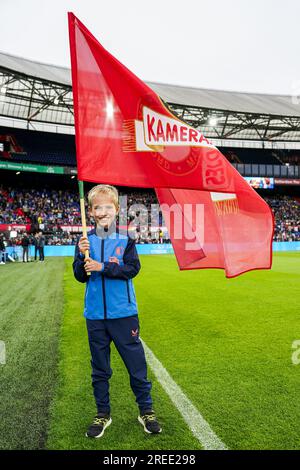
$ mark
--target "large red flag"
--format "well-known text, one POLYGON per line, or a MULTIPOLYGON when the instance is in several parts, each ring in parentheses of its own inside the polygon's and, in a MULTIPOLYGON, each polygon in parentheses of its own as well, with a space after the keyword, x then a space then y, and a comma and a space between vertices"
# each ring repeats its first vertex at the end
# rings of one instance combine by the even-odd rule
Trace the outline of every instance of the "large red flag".
POLYGON ((220 193, 216 192, 158 188, 156 190, 180 269, 221 268, 225 270, 226 277, 234 277, 247 271, 255 269, 267 269, 271 268, 272 258, 273 219, 270 208, 261 197, 253 198, 252 194, 254 190, 249 186, 248 197, 246 191, 241 194, 220 193), (180 212, 184 212, 182 216, 178 216, 180 212))
POLYGON ((154 187, 163 211, 180 269, 216 267, 225 269, 227 277, 231 277, 251 269, 271 268, 271 248, 273 229, 272 211, 262 198, 256 193, 218 150, 200 132, 180 120, 170 112, 158 95, 101 46, 88 30, 73 14, 69 12, 69 24, 77 156, 78 178, 85 181, 100 182, 123 186, 154 187))

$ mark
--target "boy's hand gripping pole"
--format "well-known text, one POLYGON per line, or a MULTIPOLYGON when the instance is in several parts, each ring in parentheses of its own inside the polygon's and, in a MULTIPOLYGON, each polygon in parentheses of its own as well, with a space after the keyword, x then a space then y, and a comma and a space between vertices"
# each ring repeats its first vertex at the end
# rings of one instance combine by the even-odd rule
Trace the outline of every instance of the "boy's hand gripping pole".
MULTIPOLYGON (((82 225, 83 237, 87 237, 86 217, 85 211, 84 192, 84 188, 83 181, 78 180, 79 190, 80 201, 81 219, 82 225)), ((85 259, 89 257, 89 252, 87 249, 85 252, 85 259)), ((89 276, 92 274, 89 272, 86 274, 89 276)))

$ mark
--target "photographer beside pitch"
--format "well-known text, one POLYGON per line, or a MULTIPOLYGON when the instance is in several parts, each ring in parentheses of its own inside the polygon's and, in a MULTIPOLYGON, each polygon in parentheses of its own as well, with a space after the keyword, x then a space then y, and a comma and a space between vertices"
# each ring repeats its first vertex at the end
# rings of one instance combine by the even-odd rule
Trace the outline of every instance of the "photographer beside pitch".
POLYGON ((73 269, 75 278, 80 282, 86 282, 84 314, 86 320, 91 357, 92 373, 92 382, 97 409, 97 413, 85 436, 96 438, 101 437, 107 427, 111 424, 109 394, 109 380, 112 374, 110 366, 110 343, 113 341, 129 373, 131 387, 135 395, 140 413, 138 420, 143 425, 145 432, 155 434, 161 432, 161 428, 152 409, 151 382, 147 380, 147 368, 144 351, 139 335, 139 324, 137 307, 132 279, 137 275, 140 269, 140 264, 134 241, 126 234, 117 233, 114 221, 119 210, 118 191, 113 186, 105 185, 97 185, 88 192, 89 213, 94 219, 96 227, 89 233, 87 238, 81 237, 76 248, 73 269), (89 249, 90 257, 84 258, 85 251, 89 249))

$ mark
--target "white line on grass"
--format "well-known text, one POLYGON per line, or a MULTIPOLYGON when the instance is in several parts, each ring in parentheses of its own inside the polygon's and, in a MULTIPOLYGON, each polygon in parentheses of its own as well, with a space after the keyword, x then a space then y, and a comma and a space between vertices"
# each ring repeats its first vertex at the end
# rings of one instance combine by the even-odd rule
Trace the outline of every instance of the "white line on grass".
POLYGON ((203 446, 205 450, 227 450, 226 446, 218 437, 211 428, 208 423, 172 378, 168 372, 146 344, 142 341, 145 351, 147 362, 151 368, 157 379, 180 413, 194 435, 203 446))

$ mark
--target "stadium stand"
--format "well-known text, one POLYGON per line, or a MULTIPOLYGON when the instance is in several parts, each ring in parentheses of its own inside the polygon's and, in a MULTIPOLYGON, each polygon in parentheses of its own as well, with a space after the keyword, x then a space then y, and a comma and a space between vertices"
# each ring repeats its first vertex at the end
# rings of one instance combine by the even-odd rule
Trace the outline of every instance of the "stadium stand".
MULTIPOLYGON (((23 129, 2 127, 0 125, 0 135, 8 136, 16 141, 19 146, 23 149, 23 152, 17 153, 12 152, 10 157, 13 161, 68 166, 76 166, 76 160, 75 139, 74 135, 69 135, 49 132, 33 131, 23 129)), ((300 152, 285 150, 278 151, 266 149, 234 148, 220 147, 221 151, 231 163, 246 163, 259 164, 282 165, 286 163, 293 165, 300 165, 300 152)))
POLYGON ((280 158, 281 162, 285 164, 287 163, 290 165, 300 165, 300 153, 299 151, 297 152, 293 150, 288 150, 285 152, 280 152, 280 158))
POLYGON ((24 129, 0 127, 0 135, 6 135, 13 136, 21 147, 23 148, 25 153, 21 155, 12 153, 11 158, 16 161, 41 163, 42 164, 51 164, 72 166, 76 166, 75 140, 74 136, 62 134, 24 130, 24 129))
MULTIPOLYGON (((70 190, 60 190, 45 188, 40 189, 24 188, 14 188, 10 186, 0 185, 0 224, 30 225, 30 230, 32 234, 42 229, 45 234, 47 245, 70 245, 75 244, 78 237, 78 227, 81 223, 79 202, 77 193, 70 190)), ((274 241, 300 241, 300 201, 290 196, 277 194, 273 196, 263 196, 271 207, 275 216, 275 226, 274 241)), ((153 191, 149 190, 143 192, 133 190, 125 191, 121 189, 120 196, 127 196, 127 224, 131 221, 136 213, 140 218, 141 224, 147 224, 150 220, 151 205, 159 204, 153 191), (136 207, 137 203, 146 207, 145 215, 141 214, 143 208, 136 207)), ((150 233, 140 233, 137 239, 138 243, 150 243, 157 242, 159 235, 155 241, 150 233)), ((18 244, 22 235, 22 230, 13 242, 18 244)), ((163 236, 160 242, 169 242, 168 236, 163 236)), ((87 218, 88 225, 92 225, 93 221, 87 218)), ((164 223, 160 213, 159 224, 164 223)))
POLYGON ((299 200, 290 197, 285 195, 278 195, 275 197, 265 197, 266 202, 269 204, 273 211, 275 218, 274 237, 274 241, 300 241, 300 204, 299 200))
MULTIPOLYGON (((22 188, 0 185, 0 225, 7 225, 9 224, 30 226, 30 233, 33 234, 41 230, 45 233, 47 245, 57 244, 61 245, 75 244, 78 237, 78 228, 81 224, 80 209, 78 197, 78 193, 66 190, 57 190, 46 188, 40 189, 22 188)), ((157 205, 157 201, 154 193, 149 190, 145 192, 131 191, 125 193, 120 190, 120 197, 127 195, 127 209, 121 208, 120 215, 120 219, 124 221, 124 211, 127 211, 125 220, 127 225, 133 220, 135 215, 139 217, 142 232, 137 235, 137 243, 153 243, 159 240, 159 233, 156 240, 148 233, 144 234, 143 225, 147 226, 150 221, 151 207, 156 221, 162 225, 162 218, 157 207, 152 205, 157 205)), ((19 245, 24 228, 18 231, 18 236, 13 240, 8 240, 8 245, 12 242, 19 245)), ((93 221, 87 216, 87 223, 89 226, 93 225, 93 221)), ((169 237, 164 237, 159 242, 169 242, 169 237)))
POLYGON ((274 150, 260 149, 238 148, 220 148, 221 151, 227 158, 231 163, 248 163, 267 164, 278 165, 283 163, 279 160, 278 156, 274 150))

